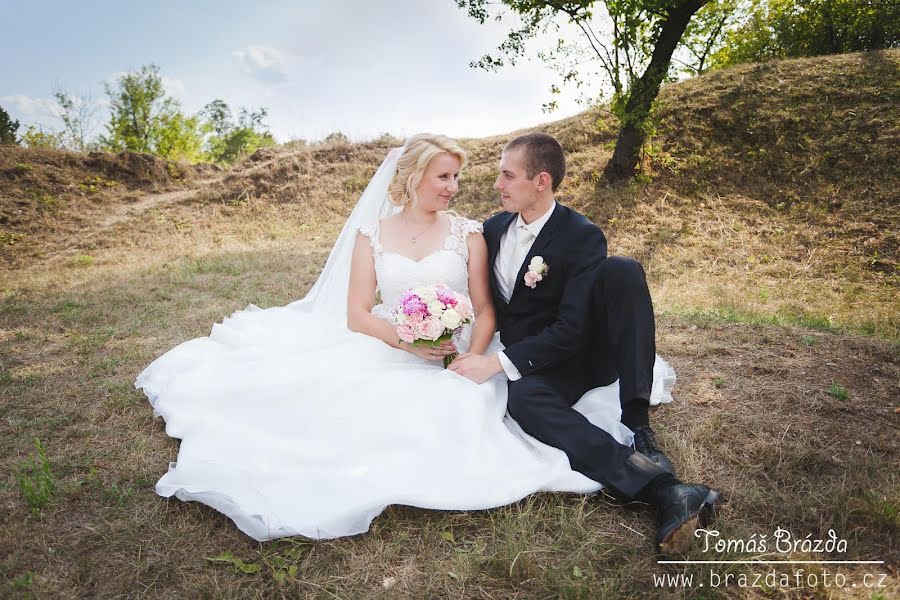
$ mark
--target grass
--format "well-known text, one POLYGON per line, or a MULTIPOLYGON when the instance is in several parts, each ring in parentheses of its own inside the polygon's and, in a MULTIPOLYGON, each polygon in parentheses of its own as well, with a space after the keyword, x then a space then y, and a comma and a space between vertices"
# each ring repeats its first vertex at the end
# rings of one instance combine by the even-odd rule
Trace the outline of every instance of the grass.
POLYGON ((57 482, 50 468, 50 464, 40 439, 34 438, 34 445, 37 452, 37 457, 30 457, 21 464, 16 475, 19 489, 27 504, 35 515, 51 505, 57 494, 57 482))
POLYGON ((828 390, 828 393, 835 398, 839 400, 847 400, 850 395, 847 389, 835 382, 832 382, 828 390))
MULTIPOLYGON (((242 162, 183 201, 158 204, 101 228, 106 219, 176 184, 188 191, 203 174, 184 167, 184 182, 173 182, 168 167, 148 161, 145 178, 119 177, 119 185, 104 185, 78 156, 0 149, 0 176, 21 162, 34 169, 5 181, 4 195, 25 203, 22 213, 5 212, 4 232, 24 236, 2 250, 9 259, 0 270, 0 466, 9 475, 0 487, 0 596, 71 597, 292 597, 511 598, 778 597, 779 591, 725 589, 685 592, 655 588, 650 574, 691 574, 709 579, 710 566, 659 566, 651 552, 652 512, 640 503, 621 504, 603 495, 538 494, 496 510, 463 513, 390 506, 364 535, 334 540, 285 539, 259 544, 244 536, 226 517, 203 505, 159 498, 152 489, 179 449, 133 384, 134 376, 159 354, 185 340, 209 334, 210 325, 251 302, 261 307, 280 306, 302 296, 314 281, 357 193, 393 142, 296 146, 273 151, 271 163, 242 162), (41 208, 41 193, 59 199, 53 212, 41 208), (97 189, 82 196, 66 191, 88 182, 97 189), (93 257, 90 268, 73 268, 80 256, 93 257), (28 475, 29 497, 14 473, 28 475)), ((784 528, 799 536, 825 537, 830 528, 848 542, 848 552, 833 559, 883 559, 891 576, 883 597, 896 597, 900 499, 897 396, 900 362, 893 204, 886 191, 897 187, 896 178, 883 170, 881 145, 853 169, 825 169, 843 128, 865 134, 875 102, 881 101, 884 147, 893 139, 889 85, 879 99, 868 92, 884 71, 877 63, 855 97, 849 88, 842 102, 865 104, 865 119, 857 122, 834 107, 812 132, 790 111, 810 111, 802 97, 810 87, 833 91, 842 73, 862 78, 858 55, 739 69, 668 87, 646 184, 606 188, 594 173, 608 155, 615 130, 598 131, 590 114, 547 125, 570 149, 570 172, 561 197, 604 227, 613 253, 634 255, 645 265, 657 310, 657 350, 677 368, 676 401, 652 413, 659 438, 684 479, 708 481, 730 495, 719 524, 723 537, 746 538, 784 528), (741 127, 769 136, 781 124, 811 138, 806 152, 774 137, 766 154, 741 127), (730 90, 754 91, 768 85, 771 105, 760 105, 747 123, 730 90), (729 140, 740 162, 727 156, 729 140)), ((493 211, 491 186, 504 137, 463 141, 471 156, 455 210, 481 219, 493 211)), ((850 566, 840 572, 860 580, 865 568, 850 566)), ((733 564, 726 572, 746 575, 752 568, 733 564)), ((820 588, 807 593, 822 598, 841 596, 820 588)), ((710 558, 695 548, 690 558, 710 558)))

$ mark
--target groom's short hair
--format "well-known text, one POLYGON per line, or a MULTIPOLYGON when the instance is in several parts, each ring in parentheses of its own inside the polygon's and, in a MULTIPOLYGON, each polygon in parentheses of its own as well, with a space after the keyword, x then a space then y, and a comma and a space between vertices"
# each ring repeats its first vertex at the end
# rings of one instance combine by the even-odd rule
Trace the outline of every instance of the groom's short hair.
POLYGON ((503 152, 521 148, 523 152, 527 178, 532 179, 541 172, 547 172, 551 177, 551 185, 553 192, 557 190, 565 175, 566 171, 565 155, 562 147, 558 140, 549 134, 541 133, 530 133, 513 138, 506 146, 503 152))

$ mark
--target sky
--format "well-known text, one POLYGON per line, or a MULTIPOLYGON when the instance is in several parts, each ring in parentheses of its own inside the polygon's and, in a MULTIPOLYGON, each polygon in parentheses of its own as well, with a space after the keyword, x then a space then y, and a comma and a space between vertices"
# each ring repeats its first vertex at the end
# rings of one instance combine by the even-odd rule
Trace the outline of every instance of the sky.
MULTIPOLYGON (((575 101, 580 92, 568 89, 554 99, 548 90, 556 75, 537 59, 491 73, 469 67, 470 62, 495 49, 516 21, 511 14, 501 22, 477 23, 451 0, 263 0, 252 2, 195 0, 139 2, 105 0, 0 0, 0 12, 6 21, 0 43, 0 105, 21 123, 20 135, 30 123, 58 129, 61 123, 53 114, 52 93, 58 86, 74 96, 89 95, 98 108, 96 133, 102 133, 109 110, 103 83, 153 62, 159 66, 167 92, 180 101, 185 112, 193 114, 214 98, 223 99, 231 108, 268 109, 266 123, 279 142, 295 139, 318 140, 338 130, 361 142, 387 132, 402 137, 425 131, 460 137, 478 137, 505 133, 579 113, 585 108, 575 101), (559 109, 548 115, 541 106, 552 99, 559 101, 559 109)), ((555 40, 540 40, 535 48, 548 45, 555 40)))

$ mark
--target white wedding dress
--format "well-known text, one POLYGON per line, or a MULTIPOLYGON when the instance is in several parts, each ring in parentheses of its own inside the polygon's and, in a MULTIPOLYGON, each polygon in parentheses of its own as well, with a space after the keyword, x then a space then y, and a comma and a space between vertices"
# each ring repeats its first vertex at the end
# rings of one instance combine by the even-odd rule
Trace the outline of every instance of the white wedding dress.
MULTIPOLYGON (((146 393, 156 414, 163 416, 167 435, 182 439, 177 459, 155 486, 159 495, 202 502, 229 516, 242 531, 259 541, 294 535, 323 539, 366 532, 372 520, 390 503, 435 509, 460 510, 485 509, 505 505, 539 490, 595 492, 601 485, 572 470, 564 453, 530 438, 506 414, 506 380, 502 374, 480 385, 366 335, 347 330, 344 310, 325 310, 319 302, 313 311, 310 296, 324 297, 319 283, 305 300, 263 310, 251 304, 212 327, 211 335, 182 343, 152 362, 137 378, 135 385, 146 393)), ((442 281, 457 292, 468 293, 466 236, 481 228, 475 221, 451 216, 451 232, 441 249, 418 261, 382 249, 377 223, 358 228, 371 239, 377 282, 382 301, 372 313, 389 320, 389 308, 402 292, 413 286, 442 281)), ((631 432, 621 424, 617 384, 588 392, 575 407, 623 443, 631 442, 631 432)), ((669 401, 675 373, 657 357, 652 403, 669 401)), ((471 331, 467 326, 456 344, 464 351, 471 331)), ((496 335, 491 350, 503 348, 496 335)), ((325 266, 330 274, 337 263, 325 266)))

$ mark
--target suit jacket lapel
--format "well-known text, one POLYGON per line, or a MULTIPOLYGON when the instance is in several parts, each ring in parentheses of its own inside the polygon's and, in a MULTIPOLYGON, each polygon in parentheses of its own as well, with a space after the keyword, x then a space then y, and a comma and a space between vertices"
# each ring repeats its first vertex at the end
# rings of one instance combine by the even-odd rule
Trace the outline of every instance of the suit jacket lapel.
POLYGON ((493 227, 489 241, 489 264, 493 270, 494 263, 499 253, 501 239, 503 235, 508 229, 512 221, 517 217, 517 213, 507 213, 496 220, 499 222, 493 227))
POLYGON ((505 232, 507 232, 512 221, 517 217, 517 213, 509 213, 497 219, 497 225, 492 229, 488 247, 489 249, 489 262, 490 278, 492 290, 495 300, 497 306, 505 306, 507 303, 503 298, 499 291, 499 284, 497 280, 494 267, 499 253, 501 239, 505 232))
POLYGON ((562 205, 557 202, 555 209, 535 240, 520 267, 511 296, 510 303, 517 293, 524 284, 524 275, 533 256, 538 255, 542 252, 554 237, 564 220, 564 209, 562 205))

